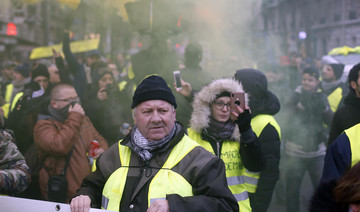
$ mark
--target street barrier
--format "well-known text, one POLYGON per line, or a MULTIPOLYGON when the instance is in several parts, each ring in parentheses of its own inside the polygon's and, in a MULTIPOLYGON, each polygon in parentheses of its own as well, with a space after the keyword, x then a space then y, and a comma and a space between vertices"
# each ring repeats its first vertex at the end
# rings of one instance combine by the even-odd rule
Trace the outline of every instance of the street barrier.
MULTIPOLYGON (((60 203, 45 201, 36 200, 21 198, 5 196, 0 196, 0 211, 5 212, 19 212, 23 211, 30 212, 71 212, 69 204, 60 203)), ((89 212, 105 212, 108 210, 95 209, 91 208, 89 212)))

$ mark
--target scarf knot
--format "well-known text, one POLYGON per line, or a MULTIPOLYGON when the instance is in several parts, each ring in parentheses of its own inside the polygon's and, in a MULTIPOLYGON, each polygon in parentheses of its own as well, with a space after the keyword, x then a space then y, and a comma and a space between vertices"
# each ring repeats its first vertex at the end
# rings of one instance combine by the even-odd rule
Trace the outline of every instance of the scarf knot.
POLYGON ((153 156, 155 152, 162 148, 166 146, 174 135, 176 131, 176 125, 174 125, 174 126, 168 135, 166 135, 163 139, 155 141, 150 141, 143 136, 138 129, 136 125, 135 125, 133 130, 131 134, 131 146, 134 151, 145 161, 149 161, 153 156))

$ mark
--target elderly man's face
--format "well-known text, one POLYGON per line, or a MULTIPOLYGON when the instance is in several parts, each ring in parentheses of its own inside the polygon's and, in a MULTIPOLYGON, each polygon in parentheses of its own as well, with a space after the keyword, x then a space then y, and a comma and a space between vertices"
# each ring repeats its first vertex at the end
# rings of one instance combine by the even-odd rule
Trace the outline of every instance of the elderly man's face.
POLYGON ((174 126, 175 119, 176 113, 171 104, 165 101, 161 100, 150 100, 141 103, 136 107, 136 111, 134 113, 135 122, 140 132, 144 137, 150 141, 154 141, 159 140, 163 138, 170 133, 171 130, 174 126))

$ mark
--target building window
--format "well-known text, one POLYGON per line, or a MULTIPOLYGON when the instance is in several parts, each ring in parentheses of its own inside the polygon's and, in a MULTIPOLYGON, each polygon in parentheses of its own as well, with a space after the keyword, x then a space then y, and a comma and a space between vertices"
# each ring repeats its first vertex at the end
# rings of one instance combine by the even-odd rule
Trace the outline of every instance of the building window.
POLYGON ((349 19, 352 20, 356 19, 356 10, 351 10, 349 13, 349 19))
POLYGON ((326 55, 327 53, 327 43, 326 39, 322 39, 322 46, 323 54, 326 55))
POLYGON ((352 37, 352 45, 355 46, 357 45, 357 39, 354 35, 354 37, 352 37))
POLYGON ((336 22, 340 21, 341 17, 342 1, 336 0, 335 0, 333 6, 334 4, 334 11, 335 9, 334 18, 334 22, 336 22))
POLYGON ((351 20, 353 20, 357 18, 358 1, 359 0, 350 0, 349 18, 351 20))

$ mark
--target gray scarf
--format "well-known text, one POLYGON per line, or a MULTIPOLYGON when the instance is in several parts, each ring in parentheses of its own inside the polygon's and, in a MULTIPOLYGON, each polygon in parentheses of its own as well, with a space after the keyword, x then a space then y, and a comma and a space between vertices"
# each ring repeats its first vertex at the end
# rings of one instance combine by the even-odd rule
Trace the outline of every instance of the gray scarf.
POLYGON ((230 120, 226 122, 219 122, 214 119, 215 118, 210 117, 209 127, 205 129, 204 130, 205 133, 217 139, 230 139, 234 130, 235 126, 235 124, 232 120, 228 119, 230 120))
POLYGON ((328 93, 330 89, 331 91, 332 89, 337 87, 342 83, 340 79, 334 82, 328 82, 322 81, 321 84, 321 89, 326 93, 328 93))
POLYGON ((131 146, 134 151, 145 161, 146 161, 150 160, 153 156, 154 152, 155 152, 163 147, 165 147, 169 142, 175 133, 176 131, 176 123, 173 128, 169 134, 162 139, 157 141, 149 141, 140 133, 138 129, 135 124, 134 128, 131 133, 131 146))
POLYGON ((53 108, 51 104, 49 104, 48 107, 48 111, 51 116, 56 120, 60 122, 64 122, 67 119, 69 107, 71 105, 69 104, 63 108, 58 110, 54 108, 53 108))
POLYGON ((23 91, 26 83, 27 84, 32 80, 29 78, 25 78, 25 79, 19 82, 14 82, 14 81, 12 82, 14 87, 13 86, 13 90, 11 96, 10 102, 12 102, 14 97, 15 97, 16 94, 23 91))

